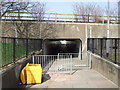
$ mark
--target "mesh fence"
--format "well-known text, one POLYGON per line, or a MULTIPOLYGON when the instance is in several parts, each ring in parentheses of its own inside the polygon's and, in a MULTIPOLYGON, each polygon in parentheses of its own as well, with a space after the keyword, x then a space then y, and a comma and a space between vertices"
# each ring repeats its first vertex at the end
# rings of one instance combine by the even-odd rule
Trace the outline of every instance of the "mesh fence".
POLYGON ((101 57, 105 58, 110 61, 116 64, 120 65, 120 57, 119 59, 120 55, 120 38, 88 38, 88 45, 87 46, 89 47, 87 47, 90 52, 91 50, 91 52, 101 56, 101 57))
POLYGON ((1 59, 2 62, 0 66, 1 67, 14 62, 17 60, 18 60, 23 57, 26 57, 33 52, 38 51, 40 51, 42 48, 42 39, 36 39, 28 38, 30 39, 26 38, 17 38, 5 37, 1 37, 0 45, 2 54, 2 59, 1 57, 2 61, 1 59))

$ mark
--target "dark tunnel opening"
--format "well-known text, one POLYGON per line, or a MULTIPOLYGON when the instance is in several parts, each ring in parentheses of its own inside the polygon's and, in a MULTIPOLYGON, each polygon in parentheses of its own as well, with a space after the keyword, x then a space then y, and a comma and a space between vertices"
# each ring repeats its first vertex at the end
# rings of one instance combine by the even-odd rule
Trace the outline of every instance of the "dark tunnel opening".
POLYGON ((82 51, 82 41, 79 39, 45 39, 43 42, 43 54, 46 55, 58 55, 58 53, 81 53, 82 51))

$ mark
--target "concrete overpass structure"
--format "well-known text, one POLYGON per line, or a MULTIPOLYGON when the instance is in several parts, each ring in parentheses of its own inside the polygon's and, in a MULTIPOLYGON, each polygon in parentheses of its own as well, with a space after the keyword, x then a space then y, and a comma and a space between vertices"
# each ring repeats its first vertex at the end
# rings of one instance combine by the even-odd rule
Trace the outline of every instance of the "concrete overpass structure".
MULTIPOLYGON (((103 38, 107 37, 107 24, 88 23, 64 23, 57 22, 55 23, 50 23, 53 24, 55 29, 56 29, 56 32, 52 33, 56 36, 54 38, 73 38, 78 38, 82 40, 82 44, 83 50, 81 51, 86 52, 87 50, 87 38, 103 38)), ((116 88, 120 87, 120 66, 119 66, 108 61, 94 54, 92 54, 92 69, 95 70, 103 75, 104 75, 104 77, 102 77, 95 72, 94 71, 90 72, 93 76, 89 77, 92 78, 95 76, 91 73, 95 73, 93 74, 98 75, 98 78, 96 77, 97 80, 100 76, 100 80, 102 79, 104 81, 105 80, 109 86, 106 88, 116 88), (105 77, 109 79, 107 82, 104 78, 104 80, 103 79, 103 78, 105 77), (111 81, 115 84, 110 83, 109 81, 109 80, 111 81)), ((2 76, 1 79, 3 79, 3 85, 1 85, 5 88, 6 87, 8 88, 17 87, 20 82, 19 78, 20 70, 24 67, 26 63, 31 62, 31 60, 26 60, 24 61, 16 63, 13 67, 4 72, 2 72, 2 76), (7 82, 11 82, 10 84, 7 82), (11 76, 11 78, 8 77, 11 76)), ((117 24, 110 24, 110 38, 118 38, 120 34, 119 31, 119 25, 117 24)), ((5 34, 2 35, 4 36, 15 36, 16 33, 14 31, 10 31, 5 34)), ((85 73, 90 74, 88 73, 83 71, 84 72, 80 72, 84 75, 86 75, 85 73)), ((102 82, 100 86, 102 88, 103 88, 102 85, 104 86, 102 82)), ((97 88, 99 87, 90 86, 93 88, 97 88)), ((42 23, 42 25, 46 24, 47 23, 42 23)), ((78 71, 79 75, 81 74, 78 71)), ((2 29, 5 30, 5 28, 2 29)), ((90 87, 88 86, 87 86, 88 88, 90 87)), ((34 31, 36 32, 35 29, 34 31)), ((85 84, 87 83, 86 81, 85 84)), ((98 80, 97 82, 99 82, 98 80)), ((34 89, 34 86, 33 87, 34 89)))

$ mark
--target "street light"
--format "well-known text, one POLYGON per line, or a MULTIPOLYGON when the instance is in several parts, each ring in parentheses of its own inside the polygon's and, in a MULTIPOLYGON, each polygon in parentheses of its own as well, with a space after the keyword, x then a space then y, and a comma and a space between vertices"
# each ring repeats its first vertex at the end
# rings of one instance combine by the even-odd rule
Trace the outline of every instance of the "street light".
MULTIPOLYGON (((109 34, 110 24, 110 17, 109 19, 110 11, 110 4, 109 0, 108 1, 108 16, 107 20, 108 18, 107 27, 107 38, 109 38, 109 34)), ((109 56, 110 46, 110 40, 107 39, 106 42, 106 56, 108 57, 109 56)))
POLYGON ((107 20, 108 18, 107 27, 107 38, 109 38, 109 34, 110 22, 110 17, 109 19, 110 11, 110 4, 109 0, 108 1, 108 15, 107 20))

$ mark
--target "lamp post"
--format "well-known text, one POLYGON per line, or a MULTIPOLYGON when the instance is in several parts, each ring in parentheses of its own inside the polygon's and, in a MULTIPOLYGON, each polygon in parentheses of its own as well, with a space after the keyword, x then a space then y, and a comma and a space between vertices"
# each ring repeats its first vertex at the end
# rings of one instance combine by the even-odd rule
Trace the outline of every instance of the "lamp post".
POLYGON ((109 0, 108 1, 108 15, 107 20, 108 18, 107 25, 107 38, 109 38, 109 34, 110 22, 110 17, 109 19, 110 11, 110 4, 109 0))
MULTIPOLYGON (((109 19, 110 11, 110 4, 109 0, 108 1, 108 15, 107 20, 108 18, 107 27, 107 39, 108 37, 109 39, 109 35, 110 23, 110 17, 109 19)), ((108 39, 106 41, 106 56, 108 57, 109 56, 110 46, 110 40, 108 39)))

